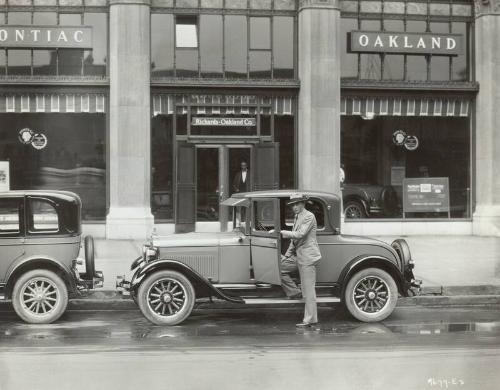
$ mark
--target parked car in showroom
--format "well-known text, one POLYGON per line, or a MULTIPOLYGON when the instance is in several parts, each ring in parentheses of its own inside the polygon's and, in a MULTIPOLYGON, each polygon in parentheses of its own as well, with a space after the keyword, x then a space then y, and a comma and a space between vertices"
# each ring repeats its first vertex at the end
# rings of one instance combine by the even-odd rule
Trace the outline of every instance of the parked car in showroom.
POLYGON ((394 187, 368 184, 354 184, 348 183, 341 186, 345 219, 380 218, 388 218, 401 216, 402 208, 400 199, 394 187))
MULTIPOLYGON (((143 247, 143 255, 135 260, 130 267, 134 274, 129 282, 123 276, 117 279, 117 288, 123 292, 129 292, 147 319, 158 325, 176 325, 188 318, 198 298, 213 297, 231 302, 250 305, 293 304, 302 301, 286 299, 280 285, 280 257, 287 249, 289 241, 281 238, 280 231, 284 229, 292 230, 293 224, 293 212, 285 205, 293 191, 285 190, 237 193, 222 203, 233 209, 233 230, 229 232, 213 233, 190 233, 173 235, 168 237, 153 237, 151 243, 143 247)), ((301 192, 309 197, 306 207, 316 215, 318 228, 317 237, 322 256, 317 273, 317 287, 318 303, 342 303, 356 319, 367 322, 381 321, 391 314, 400 295, 406 296, 419 289, 419 282, 415 280, 413 273, 414 264, 407 243, 402 239, 397 239, 390 245, 367 237, 347 236, 340 233, 341 202, 338 196, 328 193, 309 191, 301 192)))
POLYGON ((57 320, 65 311, 68 304, 68 299, 77 295, 82 291, 102 286, 103 280, 102 272, 95 271, 93 238, 87 235, 84 240, 86 273, 80 273, 76 266, 84 261, 77 258, 81 247, 81 210, 82 204, 79 196, 71 192, 61 191, 10 191, 0 193, 0 300, 11 300, 15 311, 21 319, 29 323, 50 323, 57 320))

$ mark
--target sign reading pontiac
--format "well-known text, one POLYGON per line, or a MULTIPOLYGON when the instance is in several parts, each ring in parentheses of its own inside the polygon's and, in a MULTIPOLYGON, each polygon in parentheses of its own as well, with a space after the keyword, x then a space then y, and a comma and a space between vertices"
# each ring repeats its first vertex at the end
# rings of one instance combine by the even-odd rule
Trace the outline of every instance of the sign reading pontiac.
POLYGON ((192 117, 192 126, 226 126, 243 127, 256 126, 256 118, 237 118, 225 117, 227 118, 221 117, 192 117))
POLYGON ((382 32, 352 31, 348 40, 350 47, 349 52, 386 53, 411 54, 456 56, 463 53, 463 35, 459 34, 410 33, 398 32, 382 32))
POLYGON ((92 48, 92 27, 86 26, 71 27, 59 26, 55 27, 41 26, 4 26, 0 26, 0 47, 19 48, 79 48, 83 49, 92 48))

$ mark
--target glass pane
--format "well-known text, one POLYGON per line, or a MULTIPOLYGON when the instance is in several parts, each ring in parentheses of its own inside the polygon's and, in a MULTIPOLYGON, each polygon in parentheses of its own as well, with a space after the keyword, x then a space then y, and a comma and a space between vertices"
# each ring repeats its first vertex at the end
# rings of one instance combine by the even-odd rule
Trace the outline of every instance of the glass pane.
POLYGON ((268 232, 275 229, 274 203, 272 200, 254 201, 254 219, 252 225, 252 230, 255 231, 268 232))
POLYGON ((218 221, 219 217, 219 148, 197 148, 197 221, 218 221))
POLYGON ((82 198, 83 207, 82 214, 85 220, 105 220, 106 210, 106 114, 97 114, 33 113, 28 115, 24 113, 16 114, 3 114, 0 123, 0 160, 9 160, 11 171, 11 189, 16 190, 43 190, 54 189, 74 191, 82 198), (37 150, 30 145, 24 145, 18 141, 19 129, 28 127, 44 134, 48 140, 47 146, 41 150, 37 150))
POLYGON ((262 136, 270 136, 271 134, 271 115, 265 115, 261 114, 260 117, 260 131, 262 136))
POLYGON ((15 50, 11 49, 7 50, 8 56, 8 74, 13 75, 31 75, 31 50, 15 50))
POLYGON ((57 13, 53 12, 34 12, 33 15, 33 24, 36 25, 57 25, 57 13))
POLYGON ((384 73, 383 78, 390 80, 403 80, 404 76, 404 55, 385 55, 384 60, 384 73))
POLYGON ((58 75, 82 75, 83 55, 83 50, 71 49, 58 49, 58 75))
POLYGON ((179 135, 186 135, 187 133, 187 126, 188 128, 187 119, 187 115, 185 114, 181 114, 179 111, 175 117, 176 119, 176 134, 179 135))
POLYGON ((198 46, 197 20, 197 17, 193 16, 177 16, 176 21, 176 48, 197 48, 198 46))
POLYGON ((93 35, 92 50, 90 51, 86 51, 84 57, 84 75, 97 75, 106 76, 106 70, 108 51, 108 19, 106 13, 84 13, 84 25, 91 26, 93 35))
POLYGON ((66 14, 59 14, 59 25, 64 26, 68 26, 81 25, 82 23, 82 19, 81 14, 75 13, 70 13, 66 14))
POLYGON ((20 201, 11 199, 0 199, 0 234, 16 233, 20 231, 19 216, 19 207, 20 201))
POLYGON ((450 80, 450 61, 449 57, 439 56, 432 56, 431 59, 431 80, 436 81, 443 81, 450 80))
POLYGON ((152 199, 151 204, 152 212, 156 220, 169 220, 173 218, 173 196, 172 192, 173 186, 173 116, 160 115, 152 118, 152 138, 151 142, 152 158, 152 199))
POLYGON ((32 220, 29 225, 29 230, 33 232, 52 231, 57 231, 59 227, 59 222, 57 212, 52 204, 46 201, 32 199, 30 202, 30 208, 32 216, 32 220))
POLYGON ((409 32, 424 32, 426 31, 427 23, 424 21, 416 21, 408 20, 406 26, 406 31, 409 32))
MULTIPOLYGON (((378 54, 361 54, 361 70, 360 79, 380 80, 382 77, 381 70, 381 56, 378 54)), ((378 20, 361 20, 361 29, 368 31, 380 31, 381 27, 381 22, 378 20)))
POLYGON ((270 18, 266 17, 250 17, 250 49, 271 49, 270 18))
POLYGON ((341 24, 340 22, 341 32, 341 67, 341 78, 358 78, 358 54, 347 53, 348 41, 349 37, 348 33, 354 30, 358 30, 358 24, 357 19, 345 18, 341 18, 341 24))
POLYGON ((198 77, 198 49, 176 49, 176 75, 179 77, 198 77))
POLYGON ((463 36, 463 54, 453 58, 452 60, 453 64, 452 79, 459 81, 465 81, 469 80, 467 61, 468 56, 467 53, 468 29, 467 23, 459 22, 453 22, 452 25, 452 32, 464 35, 463 36))
POLYGON ((151 14, 151 69, 153 77, 168 77, 173 76, 174 56, 174 17, 170 14, 151 14))
POLYGON ((201 68, 202 77, 222 77, 223 40, 222 36, 223 32, 222 16, 216 15, 200 15, 200 46, 201 68))
MULTIPOLYGON (((469 216, 470 184, 469 160, 470 140, 469 118, 411 117, 378 117, 369 121, 353 116, 342 116, 341 121, 341 163, 344 168, 346 180, 342 188, 346 218, 402 218, 402 178, 435 177, 449 178, 450 190, 451 216, 455 218, 465 218, 469 216), (403 129, 407 134, 416 136, 420 142, 418 148, 412 152, 395 145, 392 140, 394 129, 403 129), (367 210, 362 206, 363 202, 367 205, 367 210)), ((447 213, 428 212, 405 215, 414 218, 447 218, 447 213)))
POLYGON ((224 34, 225 44, 225 76, 229 78, 247 78, 247 19, 245 16, 227 15, 225 18, 224 34))
POLYGON ((6 50, 4 50, 0 49, 0 76, 3 75, 5 75, 7 67, 7 59, 6 50))
POLYGON ((271 78, 271 51, 250 51, 250 78, 271 78))
POLYGON ((57 57, 57 53, 55 49, 53 50, 33 50, 33 75, 57 75, 57 65, 56 61, 57 57))
POLYGON ((8 24, 13 25, 31 25, 31 13, 29 12, 8 12, 8 24))
POLYGON ((273 78, 294 78, 294 21, 292 17, 274 17, 273 22, 273 49, 274 62, 273 78))
POLYGON ((410 80, 423 81, 427 80, 427 61, 425 56, 417 56, 407 55, 407 79, 410 80))
POLYGON ((295 139, 294 116, 274 116, 274 127, 275 141, 279 143, 279 182, 281 188, 296 188, 294 179, 295 143, 295 139))

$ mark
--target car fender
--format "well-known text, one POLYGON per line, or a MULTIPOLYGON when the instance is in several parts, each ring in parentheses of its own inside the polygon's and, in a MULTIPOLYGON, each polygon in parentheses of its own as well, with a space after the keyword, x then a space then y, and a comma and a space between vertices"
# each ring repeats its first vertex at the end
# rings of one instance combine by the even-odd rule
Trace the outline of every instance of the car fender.
POLYGON ((193 285, 197 297, 208 297, 213 296, 234 303, 244 303, 243 299, 237 297, 229 296, 218 289, 207 279, 185 264, 176 260, 170 259, 160 259, 149 263, 135 272, 131 282, 131 292, 135 294, 143 280, 149 275, 161 270, 173 270, 181 273, 189 279, 193 285))
POLYGON ((10 300, 13 287, 18 277, 26 272, 37 269, 46 269, 51 270, 59 274, 63 279, 67 286, 70 293, 76 292, 77 288, 74 274, 62 264, 50 258, 41 257, 37 256, 38 257, 29 258, 16 265, 8 274, 5 290, 5 297, 10 300))
POLYGON ((404 286, 405 284, 403 275, 398 267, 398 265, 386 257, 378 255, 360 255, 350 261, 343 269, 340 274, 338 282, 341 284, 341 299, 344 300, 345 289, 349 280, 354 274, 362 269, 373 267, 382 269, 389 273, 394 279, 399 291, 402 295, 406 296, 406 292, 404 286))
POLYGON ((350 201, 355 201, 361 204, 363 207, 367 215, 369 215, 370 211, 369 202, 364 198, 360 195, 356 194, 350 194, 343 198, 343 203, 342 208, 345 204, 350 201))

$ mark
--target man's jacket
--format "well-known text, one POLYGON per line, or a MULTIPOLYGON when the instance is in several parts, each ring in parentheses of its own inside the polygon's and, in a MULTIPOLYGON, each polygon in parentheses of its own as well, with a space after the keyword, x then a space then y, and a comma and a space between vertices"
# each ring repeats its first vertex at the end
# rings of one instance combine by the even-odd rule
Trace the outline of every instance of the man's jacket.
POLYGON ((320 260, 321 256, 319 246, 317 242, 316 235, 317 223, 314 214, 305 209, 300 213, 298 214, 291 235, 291 241, 288 249, 284 257, 296 257, 298 263, 302 265, 310 265, 320 260))

